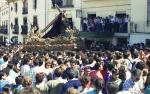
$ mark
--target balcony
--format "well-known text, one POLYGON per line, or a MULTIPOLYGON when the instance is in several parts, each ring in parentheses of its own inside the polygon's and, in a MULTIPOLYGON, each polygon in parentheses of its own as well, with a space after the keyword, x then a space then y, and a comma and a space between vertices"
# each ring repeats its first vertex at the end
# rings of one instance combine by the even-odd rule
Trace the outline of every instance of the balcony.
POLYGON ((83 18, 81 22, 82 27, 82 31, 85 32, 94 32, 109 33, 128 33, 128 24, 131 22, 123 21, 122 22, 116 21, 112 18, 111 20, 111 18, 107 19, 109 18, 96 17, 94 18, 83 18))
POLYGON ((28 8, 24 7, 22 9, 22 14, 28 14, 28 8))
POLYGON ((19 34, 19 25, 14 25, 14 29, 13 34, 19 34))
POLYGON ((112 38, 114 35, 114 33, 112 32, 79 32, 79 36, 83 38, 112 38))
POLYGON ((3 34, 8 34, 8 30, 7 26, 2 26, 0 29, 0 33, 3 34))
POLYGON ((28 32, 28 26, 29 25, 25 24, 21 26, 22 30, 21 34, 25 34, 25 36, 28 32))
POLYGON ((55 8, 55 4, 56 4, 61 8, 65 8, 74 7, 73 2, 73 0, 52 0, 52 8, 55 8))

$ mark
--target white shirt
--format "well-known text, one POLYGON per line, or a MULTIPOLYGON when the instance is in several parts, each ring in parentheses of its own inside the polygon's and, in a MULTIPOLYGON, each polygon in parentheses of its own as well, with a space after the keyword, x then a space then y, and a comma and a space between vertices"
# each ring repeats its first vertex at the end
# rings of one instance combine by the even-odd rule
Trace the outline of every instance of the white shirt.
POLYGON ((9 62, 5 62, 2 64, 0 64, 0 71, 7 67, 8 63, 9 62))
POLYGON ((21 67, 21 75, 24 76, 30 76, 30 66, 28 65, 24 65, 22 66, 21 67))

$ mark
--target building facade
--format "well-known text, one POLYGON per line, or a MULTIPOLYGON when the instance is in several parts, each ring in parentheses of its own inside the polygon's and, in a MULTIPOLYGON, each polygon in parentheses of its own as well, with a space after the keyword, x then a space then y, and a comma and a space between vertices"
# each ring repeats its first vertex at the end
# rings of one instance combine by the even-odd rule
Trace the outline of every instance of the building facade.
MULTIPOLYGON (((11 2, 7 3, 8 11, 9 12, 7 16, 8 29, 8 33, 7 37, 9 40, 10 41, 14 43, 21 42, 23 43, 24 41, 24 37, 30 32, 33 27, 34 29, 34 31, 40 30, 44 28, 48 23, 48 8, 49 0, 13 0, 13 2, 11 2)), ((0 16, 3 17, 4 17, 4 15, 0 16)))
POLYGON ((9 34, 8 29, 8 25, 9 13, 9 9, 7 4, 2 4, 0 8, 0 43, 1 43, 6 39, 9 34))
MULTIPOLYGON (((113 36, 106 38, 104 37, 108 35, 103 36, 99 35, 101 36, 94 39, 102 41, 108 41, 116 45, 119 43, 133 44, 138 42, 142 42, 146 43, 146 40, 150 39, 148 36, 150 37, 150 28, 149 24, 150 20, 150 0, 110 0, 82 0, 82 6, 81 4, 82 10, 82 18, 90 19, 95 19, 96 17, 100 17, 100 18, 105 20, 101 22, 106 25, 103 26, 110 29, 110 26, 113 26, 113 28, 111 27, 113 30, 114 34, 113 36), (138 36, 138 41, 134 41, 136 37, 135 36, 135 35, 138 36), (113 29, 116 28, 116 27, 114 26, 118 26, 119 29, 113 29), (128 26, 122 24, 126 23, 127 21, 127 25, 128 26), (108 18, 110 21, 110 23, 108 22, 107 21, 108 18), (115 25, 116 21, 118 25, 115 25), (140 38, 139 38, 141 35, 141 41, 140 38), (142 37, 146 35, 146 37, 142 37), (125 26, 125 28, 121 28, 124 27, 125 26)), ((105 30, 104 28, 103 33, 106 32, 108 33, 108 31, 107 29, 105 30)), ((98 33, 100 34, 102 33, 98 33)))

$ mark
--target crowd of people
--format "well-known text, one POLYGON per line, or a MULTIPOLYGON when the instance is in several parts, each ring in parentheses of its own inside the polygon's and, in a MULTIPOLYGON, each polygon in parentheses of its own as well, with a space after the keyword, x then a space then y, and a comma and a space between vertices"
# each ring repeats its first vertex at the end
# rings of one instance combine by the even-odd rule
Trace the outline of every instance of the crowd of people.
POLYGON ((98 17, 90 18, 83 18, 82 21, 82 30, 86 32, 116 32, 127 33, 128 29, 128 25, 129 19, 128 15, 125 15, 121 17, 114 16, 116 17, 110 15, 104 18, 99 16, 98 17))
POLYGON ((150 94, 150 48, 149 48, 142 44, 143 45, 133 45, 127 49, 119 51, 109 49, 101 51, 79 50, 79 49, 72 51, 49 51, 45 50, 37 51, 32 52, 32 50, 28 51, 24 50, 21 46, 7 47, 0 47, 0 94, 150 94))

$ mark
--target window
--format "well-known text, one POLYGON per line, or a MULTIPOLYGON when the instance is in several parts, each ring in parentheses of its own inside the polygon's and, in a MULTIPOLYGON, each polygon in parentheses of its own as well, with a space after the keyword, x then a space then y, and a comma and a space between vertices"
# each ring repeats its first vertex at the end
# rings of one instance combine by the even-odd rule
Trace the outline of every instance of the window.
POLYGON ((145 42, 146 40, 146 45, 150 47, 150 39, 146 39, 145 42))
POLYGON ((23 23, 24 25, 27 24, 27 17, 24 17, 23 19, 23 23))
POLYGON ((73 5, 73 0, 64 0, 65 5, 73 5))
POLYGON ((23 5, 22 14, 28 14, 28 2, 29 1, 25 0, 23 1, 23 5))
POLYGON ((38 23, 38 21, 37 16, 33 16, 33 26, 37 25, 38 23))
POLYGON ((18 18, 15 18, 15 25, 18 25, 18 18))
POLYGON ((15 3, 15 12, 18 12, 18 5, 19 4, 15 3))
POLYGON ((94 19, 96 17, 96 13, 88 13, 88 18, 90 19, 94 19))
POLYGON ((33 9, 37 9, 37 0, 33 0, 33 9))
POLYGON ((23 1, 23 6, 24 8, 28 8, 28 1, 26 0, 23 1))
POLYGON ((147 21, 149 25, 150 23, 150 0, 146 1, 148 2, 147 7, 147 21))
POLYGON ((11 11, 13 11, 13 7, 11 7, 11 11))

